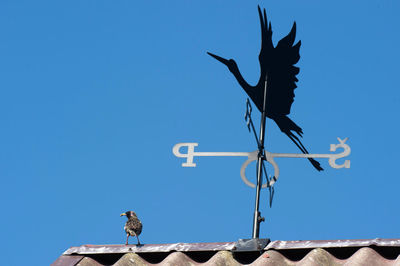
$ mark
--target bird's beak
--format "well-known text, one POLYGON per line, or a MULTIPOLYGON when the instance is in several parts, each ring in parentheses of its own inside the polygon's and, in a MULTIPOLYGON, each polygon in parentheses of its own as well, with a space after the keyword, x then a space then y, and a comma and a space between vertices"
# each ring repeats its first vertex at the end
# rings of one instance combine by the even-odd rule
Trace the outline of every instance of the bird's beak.
POLYGON ((120 216, 126 216, 126 213, 121 213, 120 216))
POLYGON ((228 65, 228 60, 216 55, 209 52, 207 52, 208 54, 217 60, 226 65, 228 65))

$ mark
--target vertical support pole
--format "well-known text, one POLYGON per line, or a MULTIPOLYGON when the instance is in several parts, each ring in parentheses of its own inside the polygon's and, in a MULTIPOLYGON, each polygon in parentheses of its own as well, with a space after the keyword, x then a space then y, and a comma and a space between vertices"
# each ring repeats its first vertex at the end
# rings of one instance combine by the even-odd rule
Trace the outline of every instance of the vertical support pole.
POLYGON ((259 211, 259 206, 260 196, 262 185, 262 173, 263 161, 265 157, 264 154, 264 137, 265 133, 266 111, 266 101, 267 81, 266 77, 265 84, 264 92, 263 107, 260 128, 259 149, 257 165, 257 176, 256 195, 255 208, 253 220, 253 227, 252 238, 259 238, 260 224, 264 219, 259 211))

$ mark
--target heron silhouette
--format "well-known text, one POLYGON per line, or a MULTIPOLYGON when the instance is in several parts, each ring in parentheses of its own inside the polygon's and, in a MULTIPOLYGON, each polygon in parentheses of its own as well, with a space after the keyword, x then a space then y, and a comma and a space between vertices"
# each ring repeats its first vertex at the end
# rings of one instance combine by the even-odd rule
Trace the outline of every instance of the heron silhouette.
MULTIPOLYGON (((214 54, 206 52, 211 56, 222 63, 227 66, 230 71, 257 107, 261 113, 263 109, 265 81, 267 85, 266 92, 266 116, 274 121, 283 133, 287 135, 304 154, 309 153, 300 140, 293 132, 302 138, 303 130, 286 115, 290 114, 290 110, 295 97, 294 90, 297 87, 296 82, 299 80, 295 77, 299 72, 299 67, 293 66, 298 62, 300 58, 299 52, 301 41, 299 41, 294 45, 296 30, 296 23, 294 22, 290 33, 279 41, 275 48, 272 41, 272 31, 271 22, 268 23, 265 8, 262 12, 258 5, 258 10, 261 27, 261 48, 259 56, 260 68, 260 77, 257 84, 254 87, 247 83, 241 74, 237 65, 233 59, 228 60, 214 54)), ((318 171, 323 170, 318 161, 308 157, 308 159, 318 171)))

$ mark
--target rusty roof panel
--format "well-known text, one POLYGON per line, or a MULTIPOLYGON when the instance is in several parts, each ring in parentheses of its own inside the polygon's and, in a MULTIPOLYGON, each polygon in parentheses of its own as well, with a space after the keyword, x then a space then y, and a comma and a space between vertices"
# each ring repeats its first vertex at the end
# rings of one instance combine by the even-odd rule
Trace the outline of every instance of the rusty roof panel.
MULTIPOLYGON (((63 253, 64 255, 79 254, 98 254, 121 253, 135 252, 136 253, 168 252, 175 251, 187 252, 190 251, 211 251, 234 250, 237 242, 216 242, 214 243, 185 243, 163 244, 146 244, 141 246, 133 245, 84 245, 77 247, 72 247, 63 253)), ((363 247, 374 246, 383 246, 400 247, 400 239, 377 239, 341 240, 320 240, 298 241, 271 241, 263 250, 276 249, 300 249, 323 248, 363 247)))
POLYGON ((383 239, 378 238, 374 239, 368 239, 346 240, 323 240, 301 241, 273 241, 268 244, 265 248, 265 250, 272 249, 293 249, 316 248, 333 248, 352 247, 356 247, 379 246, 383 246, 400 247, 400 239, 383 239))
POLYGON ((140 246, 134 245, 84 245, 77 247, 72 247, 63 253, 64 255, 79 254, 98 254, 121 253, 126 253, 130 252, 141 253, 167 252, 176 251, 186 252, 193 251, 211 251, 232 250, 235 245, 235 242, 219 242, 217 243, 186 243, 164 244, 148 244, 140 246))

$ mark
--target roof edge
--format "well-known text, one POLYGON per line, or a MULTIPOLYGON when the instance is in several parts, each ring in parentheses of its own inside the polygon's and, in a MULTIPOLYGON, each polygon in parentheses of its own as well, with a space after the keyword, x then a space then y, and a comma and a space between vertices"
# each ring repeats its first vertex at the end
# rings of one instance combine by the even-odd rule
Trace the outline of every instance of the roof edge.
MULTIPOLYGON (((226 250, 235 252, 236 248, 238 242, 215 242, 211 243, 184 243, 162 244, 128 245, 115 244, 113 245, 84 245, 67 249, 63 254, 64 255, 105 254, 132 253, 143 253, 166 252, 178 251, 182 252, 197 251, 222 251, 226 250)), ((379 246, 400 247, 400 239, 388 239, 377 238, 373 239, 336 240, 311 240, 289 241, 281 241, 279 240, 270 242, 264 249, 265 250, 275 249, 279 250, 290 249, 303 249, 326 248, 364 247, 375 246, 379 246)))

